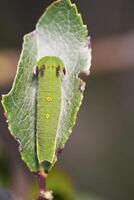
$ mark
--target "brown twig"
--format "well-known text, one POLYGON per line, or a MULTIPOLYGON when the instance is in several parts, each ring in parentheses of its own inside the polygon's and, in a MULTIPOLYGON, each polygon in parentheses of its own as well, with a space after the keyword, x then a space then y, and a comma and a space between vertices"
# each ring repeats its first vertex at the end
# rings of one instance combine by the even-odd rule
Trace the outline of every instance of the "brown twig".
POLYGON ((37 176, 39 184, 39 196, 37 200, 53 200, 53 198, 52 191, 48 191, 46 185, 46 179, 48 175, 48 173, 44 173, 46 172, 39 170, 41 171, 39 171, 36 173, 34 174, 37 176))

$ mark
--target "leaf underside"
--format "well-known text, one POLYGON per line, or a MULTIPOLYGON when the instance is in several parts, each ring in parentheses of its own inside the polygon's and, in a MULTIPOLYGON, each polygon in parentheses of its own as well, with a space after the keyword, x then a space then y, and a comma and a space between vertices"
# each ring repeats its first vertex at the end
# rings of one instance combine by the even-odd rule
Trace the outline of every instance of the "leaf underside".
POLYGON ((57 152, 64 148, 64 146, 70 135, 75 122, 77 113, 81 104, 83 93, 80 89, 83 83, 78 77, 79 72, 84 72, 88 75, 91 62, 91 50, 88 45, 89 43, 87 27, 83 23, 81 15, 79 14, 75 5, 69 0, 60 0, 53 3, 45 12, 38 22, 35 31, 25 36, 21 56, 18 65, 16 77, 11 90, 8 95, 3 95, 2 103, 6 113, 9 124, 9 129, 12 135, 18 140, 21 145, 21 154, 23 159, 31 171, 37 171, 39 168, 39 164, 37 154, 36 136, 37 108, 36 96, 37 94, 37 79, 33 77, 33 70, 39 60, 40 59, 45 56, 55 56, 59 58, 63 61, 66 68, 66 77, 62 81, 62 101, 61 112, 58 127, 56 141, 56 146, 54 154, 55 158, 52 164, 53 165, 57 158, 57 152))

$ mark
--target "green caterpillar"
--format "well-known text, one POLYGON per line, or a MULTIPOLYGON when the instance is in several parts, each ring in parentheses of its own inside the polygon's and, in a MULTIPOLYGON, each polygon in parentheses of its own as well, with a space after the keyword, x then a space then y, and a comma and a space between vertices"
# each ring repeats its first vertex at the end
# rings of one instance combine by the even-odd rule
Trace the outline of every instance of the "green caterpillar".
POLYGON ((41 58, 37 64, 36 70, 35 72, 38 77, 37 99, 37 113, 36 134, 37 156, 40 164, 43 164, 46 169, 48 164, 50 167, 51 163, 53 163, 55 156, 56 143, 58 126, 59 121, 60 117, 61 108, 62 100, 61 79, 60 73, 61 74, 62 72, 65 76, 66 71, 65 70, 64 64, 60 58, 56 57, 52 57, 48 56, 46 57, 41 58))

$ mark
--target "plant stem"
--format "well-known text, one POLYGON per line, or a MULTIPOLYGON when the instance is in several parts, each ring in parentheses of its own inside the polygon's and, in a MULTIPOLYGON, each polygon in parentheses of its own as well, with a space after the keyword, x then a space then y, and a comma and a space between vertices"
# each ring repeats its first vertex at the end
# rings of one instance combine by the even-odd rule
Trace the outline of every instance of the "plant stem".
POLYGON ((46 189, 46 179, 48 174, 43 172, 43 170, 42 172, 41 170, 37 172, 36 175, 38 179, 39 185, 39 196, 37 200, 46 200, 45 197, 45 193, 47 192, 46 189))

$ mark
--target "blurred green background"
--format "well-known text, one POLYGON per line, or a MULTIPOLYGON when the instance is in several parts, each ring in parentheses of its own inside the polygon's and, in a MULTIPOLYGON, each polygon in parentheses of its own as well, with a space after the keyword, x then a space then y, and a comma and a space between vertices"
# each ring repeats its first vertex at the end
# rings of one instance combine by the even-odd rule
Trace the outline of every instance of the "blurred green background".
MULTIPOLYGON (((99 1, 95 0, 73 0, 78 6, 79 10, 82 14, 85 22, 88 26, 92 44, 92 53, 93 57, 92 62, 91 74, 89 78, 83 77, 87 84, 83 104, 79 113, 77 122, 72 135, 63 152, 60 157, 55 169, 50 176, 49 183, 50 188, 53 188, 56 193, 57 200, 71 200, 75 198, 75 194, 77 195, 76 200, 95 200, 97 195, 97 200, 105 199, 108 200, 129 200, 134 199, 134 126, 133 120, 134 118, 134 91, 133 87, 134 83, 134 0, 115 0, 111 1, 103 0, 99 1)), ((10 90, 15 74, 23 39, 23 35, 34 30, 37 20, 52 1, 48 0, 0 0, 0 95, 6 93, 10 90)), ((4 197, 2 193, 5 189, 12 191, 19 199, 30 200, 37 192, 37 184, 33 174, 31 174, 20 158, 17 144, 9 133, 1 104, 0 107, 0 189, 0 200, 10 199, 14 197, 4 197)))

